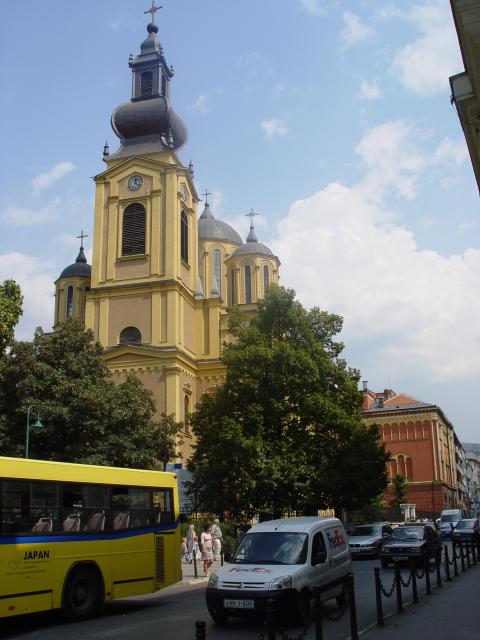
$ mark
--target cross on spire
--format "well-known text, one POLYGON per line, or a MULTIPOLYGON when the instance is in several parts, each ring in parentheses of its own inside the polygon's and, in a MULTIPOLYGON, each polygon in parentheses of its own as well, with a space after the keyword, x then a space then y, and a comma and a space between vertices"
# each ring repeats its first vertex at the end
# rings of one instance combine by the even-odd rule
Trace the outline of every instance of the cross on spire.
POLYGON ((205 205, 208 205, 208 197, 209 195, 213 195, 212 192, 208 192, 207 188, 206 191, 200 195, 206 196, 205 197, 205 205))
POLYGON ((146 14, 150 13, 152 17, 151 16, 151 20, 152 24, 155 24, 155 13, 159 10, 163 8, 162 6, 157 7, 155 4, 155 0, 152 0, 152 5, 150 9, 144 12, 144 14, 146 14))
POLYGON ((84 235, 83 229, 78 237, 77 235, 77 239, 81 239, 81 248, 83 248, 83 239, 89 236, 85 234, 84 235))
POLYGON ((259 215, 258 213, 254 212, 253 208, 251 208, 250 212, 246 214, 245 213, 246 217, 251 217, 251 221, 250 225, 252 229, 253 226, 253 221, 254 217, 259 215))

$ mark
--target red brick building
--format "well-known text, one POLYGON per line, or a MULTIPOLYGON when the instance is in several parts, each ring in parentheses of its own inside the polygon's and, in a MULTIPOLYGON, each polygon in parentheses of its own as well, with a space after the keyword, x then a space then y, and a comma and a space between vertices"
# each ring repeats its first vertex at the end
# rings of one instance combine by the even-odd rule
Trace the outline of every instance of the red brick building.
MULTIPOLYGON (((364 388, 364 396, 362 410, 362 417, 365 423, 370 425, 377 424, 382 438, 391 457, 388 470, 390 478, 399 473, 407 480, 407 494, 404 502, 416 505, 416 515, 422 517, 437 517, 443 509, 456 507, 458 500, 456 482, 457 474, 455 454, 454 428, 439 406, 422 402, 411 396, 402 393, 397 395, 391 388, 379 393, 364 388)), ((391 484, 384 495, 388 504, 392 497, 391 484)))

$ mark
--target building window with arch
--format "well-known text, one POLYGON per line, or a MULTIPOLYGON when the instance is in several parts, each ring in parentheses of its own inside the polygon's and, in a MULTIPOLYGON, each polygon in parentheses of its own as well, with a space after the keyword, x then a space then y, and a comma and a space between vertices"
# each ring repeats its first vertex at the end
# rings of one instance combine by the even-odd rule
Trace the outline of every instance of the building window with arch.
POLYGON ((181 217, 181 258, 188 264, 188 218, 186 212, 182 210, 181 217))
POLYGON ((184 400, 184 430, 187 434, 189 431, 190 425, 189 425, 190 403, 190 399, 188 395, 185 395, 184 400))
POLYGON ((232 269, 230 275, 231 286, 230 287, 230 300, 232 307, 235 303, 236 299, 236 278, 235 269, 232 269))
POLYGON ((120 336, 119 342, 122 344, 142 344, 142 339, 141 332, 135 327, 131 326, 126 328, 121 331, 120 336))
POLYGON ((252 304, 252 287, 251 268, 248 264, 244 269, 245 285, 245 300, 246 304, 252 304))
POLYGON ((72 318, 73 314, 73 299, 74 291, 73 286, 69 286, 67 290, 67 296, 66 313, 66 317, 68 318, 72 318))
POLYGON ((263 275, 264 291, 266 290, 270 283, 270 276, 269 269, 268 265, 264 265, 263 270, 263 275))
POLYGON ((221 296, 221 254, 219 249, 215 249, 213 253, 213 257, 214 275, 218 292, 221 296))
POLYGON ((151 97, 153 93, 153 75, 152 71, 146 71, 141 74, 141 97, 151 97))
POLYGON ((145 254, 146 209, 141 203, 133 203, 125 208, 123 215, 122 236, 122 256, 141 254, 145 254))

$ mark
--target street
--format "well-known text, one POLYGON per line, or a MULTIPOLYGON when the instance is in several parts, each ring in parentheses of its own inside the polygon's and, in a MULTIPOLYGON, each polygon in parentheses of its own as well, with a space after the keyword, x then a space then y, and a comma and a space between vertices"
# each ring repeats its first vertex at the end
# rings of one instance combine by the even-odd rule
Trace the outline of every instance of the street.
MULTIPOLYGON (((155 594, 108 603, 103 614, 98 618, 75 624, 66 623, 59 612, 54 612, 10 619, 2 623, 1 638, 9 639, 74 640, 101 640, 113 638, 117 640, 190 640, 195 638, 195 621, 202 620, 207 623, 207 639, 245 640, 258 638, 262 624, 255 620, 232 618, 226 627, 218 627, 211 621, 205 606, 205 580, 194 583, 193 576, 187 576, 182 582, 155 594)), ((376 623, 376 611, 374 581, 374 567, 379 566, 379 560, 358 560, 353 563, 354 571, 358 627, 359 631, 376 623)), ((349 636, 349 611, 337 622, 325 620, 323 627, 325 640, 343 640, 349 636)), ((387 593, 391 589, 394 573, 392 568, 381 570, 382 582, 387 593)), ((383 597, 384 615, 396 610, 396 599, 395 594, 387 599, 383 597)), ((326 607, 332 616, 340 613, 332 600, 326 607)), ((425 591, 424 580, 418 580, 418 590, 421 600, 425 591)), ((405 604, 411 601, 411 587, 403 590, 405 604)), ((191 571, 191 565, 184 565, 184 575, 191 571)), ((289 629, 289 635, 298 635, 300 630, 289 629)), ((408 580, 408 572, 406 568, 402 572, 404 580, 408 580)), ((313 638, 315 633, 311 629, 306 638, 313 638)), ((432 586, 436 583, 435 574, 431 574, 432 586)), ((461 579, 459 579, 457 588, 461 588, 461 579)))

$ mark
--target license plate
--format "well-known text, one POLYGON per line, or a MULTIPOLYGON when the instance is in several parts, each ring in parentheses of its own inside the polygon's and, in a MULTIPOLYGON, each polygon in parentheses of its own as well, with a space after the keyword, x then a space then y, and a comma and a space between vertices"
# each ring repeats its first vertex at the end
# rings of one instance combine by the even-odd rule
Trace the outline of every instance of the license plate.
POLYGON ((243 599, 245 600, 231 599, 224 599, 224 608, 247 609, 254 609, 255 605, 254 600, 249 600, 243 599))
POLYGON ((395 562, 396 561, 408 560, 408 555, 393 555, 392 558, 395 562))

